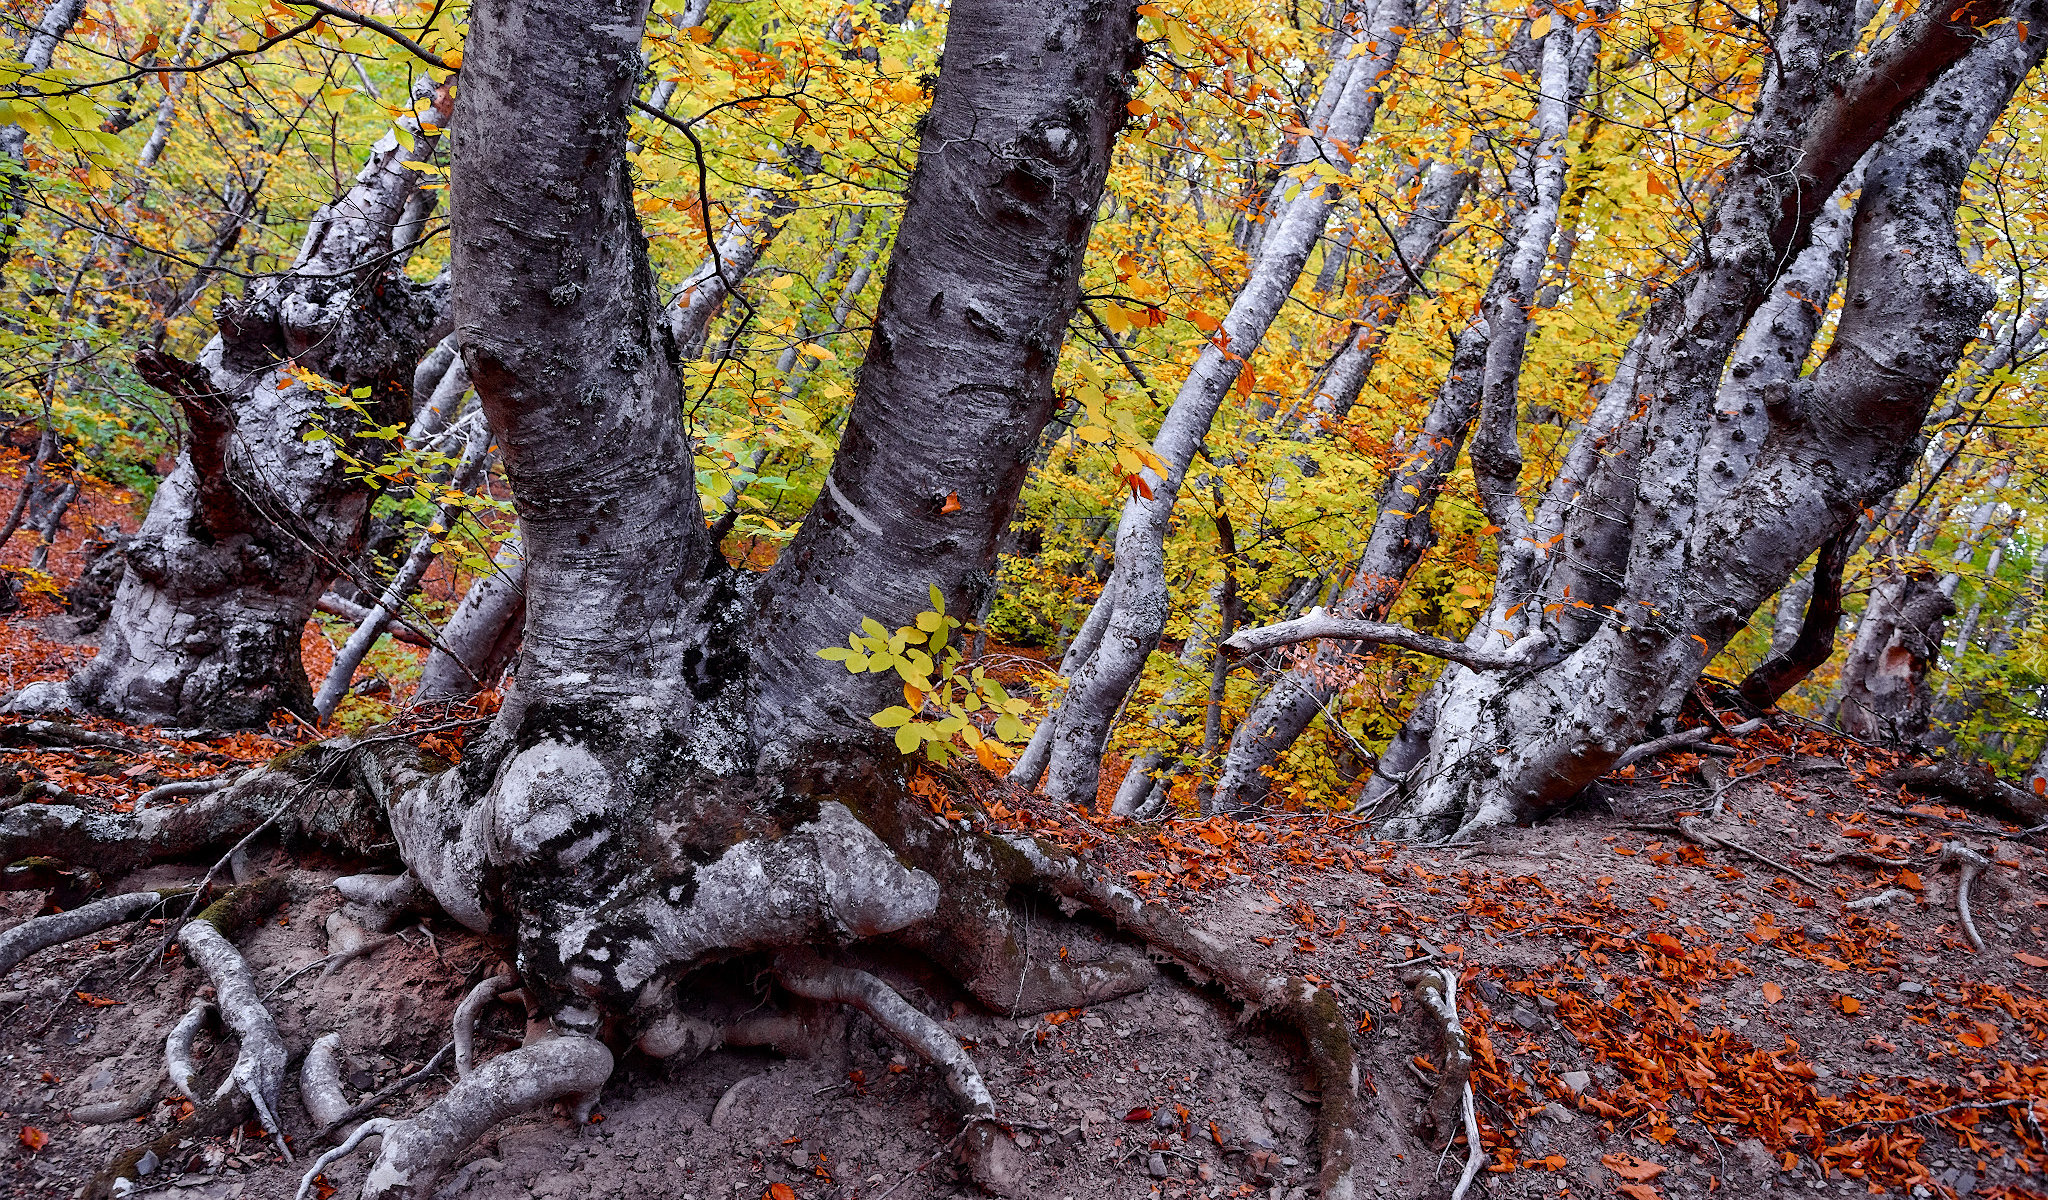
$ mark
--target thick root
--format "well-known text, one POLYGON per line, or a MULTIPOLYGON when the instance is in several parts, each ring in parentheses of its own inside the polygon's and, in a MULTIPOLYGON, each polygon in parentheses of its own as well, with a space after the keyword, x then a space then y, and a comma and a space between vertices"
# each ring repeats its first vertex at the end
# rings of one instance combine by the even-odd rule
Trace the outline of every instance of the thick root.
POLYGON ((1040 885, 1089 908, 1177 959, 1196 975, 1214 980, 1237 1001, 1277 1016, 1294 1026, 1304 1039, 1308 1062, 1322 1093, 1317 1125, 1322 1154, 1318 1188, 1325 1200, 1354 1200, 1366 1192, 1359 1174, 1365 1151, 1358 1119, 1360 1078, 1347 1023, 1332 989, 1295 977, 1262 974, 1239 963, 1222 943, 1180 921, 1172 912, 1104 879, 1073 858, 1052 852, 1028 837, 1012 836, 1005 840, 1031 863, 1040 885))
POLYGON ((453 1017, 452 1041, 458 1078, 467 1079, 473 1072, 473 1043, 476 1020, 483 1009, 501 993, 515 986, 517 981, 512 975, 494 975, 477 984, 456 1008, 453 1017))
POLYGON ((192 921, 180 933, 179 941, 189 959, 199 965, 213 982, 222 1017, 239 1039, 240 1047, 235 1064, 214 1098, 219 1098, 238 1088, 249 1100, 287 1162, 292 1158, 276 1114, 289 1055, 274 1020, 262 1002, 244 958, 212 922, 203 918, 192 921))
POLYGON ((305 1174, 296 1193, 295 1200, 304 1200, 316 1190, 320 1177, 331 1164, 352 1154, 361 1143, 369 1137, 382 1135, 400 1122, 390 1118, 374 1118, 363 1123, 340 1145, 319 1156, 305 1174))
POLYGON ((592 1037, 560 1036, 508 1052, 482 1066, 421 1113, 386 1129, 382 1149, 360 1192, 364 1200, 407 1200, 430 1195, 433 1184, 468 1146, 501 1121, 561 1098, 578 1099, 579 1119, 586 1118, 614 1065, 610 1051, 592 1037))
POLYGON ((33 919, 0 934, 0 976, 10 972, 29 956, 39 951, 142 916, 164 901, 167 895, 154 891, 142 891, 110 897, 64 912, 33 919))
MULTIPOLYGON (((351 1107, 342 1091, 340 1077, 340 1033, 330 1032, 316 1040, 307 1053, 301 1065, 300 1086, 302 1104, 316 1129, 324 1129, 344 1120, 351 1107)), ((315 1164, 314 1173, 320 1171, 320 1164, 315 1164)))
POLYGON ((332 886, 367 918, 361 923, 372 932, 387 933, 398 926, 405 918, 430 906, 431 899, 415 874, 409 871, 393 876, 362 874, 337 878, 332 886))
POLYGON ((977 1068, 952 1034, 913 1006, 881 980, 866 972, 828 964, 806 951, 785 951, 775 956, 773 970, 786 989, 806 999, 849 1006, 861 1011, 892 1037, 937 1067, 964 1114, 972 1118, 993 1118, 995 1103, 977 1068))
POLYGON ((1977 877, 1991 865, 1990 860, 1962 842, 1950 842, 1944 845, 1941 855, 1942 863, 1955 863, 1959 870, 1956 904, 1960 926, 1968 943, 1975 952, 1983 953, 1985 945, 1974 921, 1970 901, 1970 890, 1977 877))
POLYGON ((167 1075, 179 1093, 190 1099, 196 1097, 195 1069, 193 1061, 193 1046, 198 1034, 213 1016, 214 1006, 209 1002, 202 1000, 196 1002, 174 1027, 166 1041, 165 1054, 167 1075))

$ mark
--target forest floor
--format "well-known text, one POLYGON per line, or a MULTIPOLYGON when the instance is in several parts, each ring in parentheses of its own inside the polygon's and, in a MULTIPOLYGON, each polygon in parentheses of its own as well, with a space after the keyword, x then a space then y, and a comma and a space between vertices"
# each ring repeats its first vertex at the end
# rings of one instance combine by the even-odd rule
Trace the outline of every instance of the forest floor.
MULTIPOLYGON (((1607 782, 1608 801, 1464 850, 1378 842, 1357 820, 1304 812, 1138 826, 1093 814, 1058 812, 987 777, 924 777, 929 798, 1065 844, 1270 971, 1333 984, 1359 1030, 1362 1094, 1404 1122, 1422 1109, 1441 1062, 1441 1037, 1409 986, 1418 964, 1459 968, 1486 1164, 1472 1196, 1676 1197, 1816 1194, 2014 1198, 2048 1196, 2048 855, 2008 824, 1877 784, 1896 756, 1789 719, 1728 744, 1717 772, 1690 753, 1656 759, 1607 782), (1967 843, 1992 862, 1970 893, 1984 951, 1963 942, 1944 845, 1967 843), (1663 832, 1678 812, 1713 813, 1706 828, 1775 864, 1663 832)), ((1026 1153, 1026 1195, 1050 1198, 1306 1197, 1315 1189, 1314 1094, 1299 1045, 1172 967, 1149 991, 1082 1011, 1020 1016, 986 1010, 915 962, 870 963, 967 1042, 1026 1153)), ((605 1091, 601 1121, 579 1135, 559 1113, 505 1123, 468 1153, 440 1196, 694 1200, 931 1200, 976 1194, 945 1148, 958 1123, 935 1075, 856 1018, 840 1018, 811 1058, 730 1049, 678 1068, 629 1054, 605 1091)), ((0 1194, 70 1197, 119 1150, 151 1143, 194 1111, 163 1077, 163 1040, 202 984, 176 955, 159 959, 160 917, 31 957, 0 984, 0 1194)), ((330 1029, 342 1033, 351 1098, 420 1068, 445 1041, 454 1003, 497 962, 496 951, 443 917, 427 920, 331 975, 322 972, 337 875, 361 866, 260 849, 247 869, 285 873, 289 900, 241 944, 294 1055, 330 1029)), ((311 735, 297 726, 198 742, 90 721, 148 744, 146 750, 7 748, 0 768, 55 783, 86 807, 126 812, 153 783, 253 765, 311 735)), ((249 1128, 188 1139, 142 1190, 166 1197, 292 1197, 302 1172, 249 1128)), ((9 687, 60 673, 91 650, 64 642, 57 600, 34 593, 0 624, 0 678, 9 687)), ((1461 1135, 1407 1170, 1371 1185, 1388 1200, 1446 1197, 1468 1152, 1461 1135)), ((77 900, 79 884, 0 894, 0 925, 77 900)), ((187 862, 97 881, 110 891, 193 882, 209 864, 187 862)), ((486 1015, 483 1048, 516 1044, 524 1015, 501 1003, 486 1015)), ((402 1116, 449 1086, 432 1071, 385 1110, 402 1116)), ((310 1193, 351 1195, 368 1159, 358 1155, 310 1193)), ((92 496, 82 514, 104 525, 133 517, 112 494, 92 496)), ((78 568, 80 532, 65 533, 50 560, 58 580, 78 568)), ((201 1037, 201 1075, 219 1075, 233 1047, 201 1037)), ((307 1138, 310 1124, 288 1085, 285 1130, 307 1138)))

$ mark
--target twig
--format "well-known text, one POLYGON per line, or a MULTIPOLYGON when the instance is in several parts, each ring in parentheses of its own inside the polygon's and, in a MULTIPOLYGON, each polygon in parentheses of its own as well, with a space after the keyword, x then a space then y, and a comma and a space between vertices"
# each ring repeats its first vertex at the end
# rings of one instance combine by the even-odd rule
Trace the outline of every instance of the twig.
POLYGON ((1915 1121, 1930 1119, 1961 1111, 1992 1109, 2025 1105, 2028 1122, 2039 1129, 2040 1124, 2033 1111, 2034 1099, 2025 1097, 2002 1100, 1960 1103, 1939 1109, 1895 1119, 1854 1121, 1827 1131, 1824 1137, 1859 1127, 1888 1127, 1908 1124, 1915 1121))
POLYGON ((420 1069, 393 1081, 358 1103, 341 1116, 321 1129, 309 1140, 309 1144, 315 1144, 328 1138, 342 1126, 370 1112, 390 1099, 420 1082, 429 1074, 435 1072, 444 1057, 452 1053, 455 1045, 451 1039, 420 1069))
POLYGON ((935 1162, 939 1157, 961 1140, 973 1125, 975 1119, 970 1118, 953 1138, 942 1144, 923 1162, 914 1168, 895 1184, 877 1196, 874 1200, 886 1200, 912 1178, 935 1162))

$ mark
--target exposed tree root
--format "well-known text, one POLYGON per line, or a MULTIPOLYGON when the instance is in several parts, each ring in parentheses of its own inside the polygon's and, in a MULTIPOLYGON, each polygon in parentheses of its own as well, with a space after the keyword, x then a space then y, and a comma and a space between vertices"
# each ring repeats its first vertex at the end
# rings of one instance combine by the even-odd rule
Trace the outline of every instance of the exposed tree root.
POLYGON ((389 1083, 349 1108, 317 1130, 306 1142, 310 1145, 324 1141, 350 1122, 365 1116, 393 1098, 419 1084, 439 1070, 442 1062, 451 1053, 453 1042, 445 1044, 420 1068, 389 1083))
MULTIPOLYGON (((341 1088, 340 1047, 341 1038, 339 1032, 330 1032, 317 1039, 309 1049, 301 1065, 300 1090, 302 1104, 316 1128, 324 1129, 340 1123, 351 1108, 341 1088)), ((317 1162, 313 1169, 316 1173, 323 1164, 317 1162)))
POLYGON ((188 959, 204 971, 215 987, 217 1006, 226 1025, 236 1034, 240 1044, 235 1064, 216 1092, 215 1101, 237 1088, 246 1096, 287 1162, 292 1158, 276 1114, 288 1058, 287 1049, 271 1015, 261 1000, 247 963, 229 939, 229 934, 262 917, 283 897, 282 880, 269 880, 232 890, 184 926, 177 937, 188 959))
POLYGON ((142 793, 135 801, 135 808, 144 809, 174 799, 207 795, 223 790, 233 784, 235 778, 224 775, 205 779, 176 781, 160 785, 142 793))
POLYGON ((139 918, 178 892, 141 891, 110 897, 59 913, 35 918, 0 934, 0 976, 10 972, 25 959, 38 951, 94 933, 114 925, 139 918))
POLYGON ((84 1200, 111 1200, 136 1191, 141 1180, 163 1173, 179 1172, 195 1140, 224 1134, 245 1123, 252 1113, 246 1096, 237 1091, 216 1102, 195 1103, 195 1111, 152 1141, 120 1153, 86 1186, 84 1200))
POLYGON ((1970 889, 1980 873, 1991 865, 1990 860, 1962 842, 1950 842, 1944 845, 1941 855, 1942 863, 1955 863, 1959 870, 1959 881, 1956 896, 1956 903, 1961 929, 1973 950, 1982 953, 1986 948, 1975 924, 1970 905, 1970 889))
POLYGON ((321 1176, 328 1167, 352 1154, 363 1141, 372 1136, 380 1136, 400 1123, 393 1118, 373 1118, 365 1122, 338 1146, 320 1155, 306 1172, 297 1190, 295 1200, 303 1200, 317 1188, 321 1176))
POLYGON ((1912 865, 1909 861, 1889 858, 1858 850, 1843 850, 1804 859, 1809 866, 1819 866, 1856 864, 1885 869, 1903 869, 1912 865))
POLYGON ((193 1055, 193 1047, 198 1035, 211 1019, 215 1010, 211 1001, 200 1000, 195 1002, 173 1028, 166 1040, 165 1053, 167 1075, 178 1093, 190 1098, 196 1098, 198 1093, 193 1055))
POLYGON ((473 1072, 473 1044, 475 1024, 479 1013, 501 993, 514 986, 518 982, 512 975, 494 975, 476 984, 457 1007, 453 1015, 452 1041, 455 1064, 459 1078, 468 1078, 473 1072))
POLYGON ((275 827, 287 845, 308 842, 369 859, 390 838, 376 802, 348 778, 349 745, 338 743, 312 746, 282 757, 263 769, 244 773, 231 785, 185 804, 159 806, 124 815, 49 804, 25 804, 0 814, 0 863, 44 856, 64 863, 87 864, 106 874, 225 849, 280 812, 275 827))
POLYGON ((1317 1122, 1322 1155, 1319 1177, 1319 1193, 1328 1200, 1353 1200, 1365 1191, 1358 1173, 1364 1156, 1357 1101, 1361 1081, 1346 1020, 1331 989, 1294 976, 1262 975, 1238 962, 1221 942, 1183 923, 1163 906, 1148 903, 1132 891, 1104 881, 1071 857, 1051 853, 1032 839, 1014 835, 1004 840, 1030 862, 1041 886, 1086 906, 1181 962, 1198 977, 1215 980, 1229 995, 1254 1009, 1266 1011, 1293 1025, 1304 1038, 1309 1066, 1323 1094, 1317 1122))
POLYGON ((1414 985, 1423 1004, 1436 1018, 1442 1029, 1444 1051, 1437 1084, 1427 1110, 1428 1118, 1440 1137, 1455 1127, 1461 1104, 1470 1106, 1468 1095, 1473 1062, 1469 1040, 1457 1011, 1457 973, 1446 968, 1424 970, 1414 985))
POLYGON ((428 1195, 434 1183, 471 1143, 504 1120, 561 1098, 575 1100, 577 1120, 586 1121, 613 1066, 613 1054, 597 1039, 575 1036, 557 1036, 499 1055, 453 1086, 449 1092, 417 1115, 385 1128, 382 1148, 362 1187, 362 1200, 407 1200, 428 1195))
POLYGON ((363 923, 371 932, 388 933, 407 917, 431 906, 432 900, 415 874, 408 870, 398 875, 359 874, 337 878, 332 885, 367 918, 363 923))

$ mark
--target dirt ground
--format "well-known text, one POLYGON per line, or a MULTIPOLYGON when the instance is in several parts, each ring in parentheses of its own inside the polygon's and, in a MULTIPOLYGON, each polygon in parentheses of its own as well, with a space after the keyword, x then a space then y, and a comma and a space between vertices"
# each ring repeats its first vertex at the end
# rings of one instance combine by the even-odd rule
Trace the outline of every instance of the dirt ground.
MULTIPOLYGON (((2048 1178, 2048 867, 2041 836, 1877 783, 1895 756, 1787 719, 1711 757, 1667 755, 1608 781, 1605 801, 1467 849, 1420 849, 1376 841, 1358 821, 1307 813, 1143 826, 1049 810, 985 777, 934 779, 933 803, 1062 843, 1272 972, 1333 984, 1357 1029, 1364 1105, 1412 1125, 1442 1064, 1442 1038, 1410 987, 1417 965, 1458 968, 1486 1166, 1471 1194, 1486 1197, 1903 1196, 2042 1197, 2048 1178), (1985 951, 1963 943, 1944 846, 1957 841, 1992 860, 1970 895, 1985 951), (1708 830, 1772 862, 1680 838, 1673 813, 1709 811, 1708 830)), ((866 964, 963 1039, 1016 1132, 1031 1195, 1059 1199, 1208 1196, 1300 1200, 1314 1194, 1316 1094, 1299 1044, 1170 962, 1150 991, 1082 1011, 1022 1016, 985 1010, 914 960, 873 954, 866 964)), ((558 1112, 511 1120, 467 1153, 439 1196, 931 1200, 978 1194, 947 1149, 959 1125, 936 1076, 855 1015, 799 1012, 818 1036, 806 1055, 732 1048, 680 1067, 628 1054, 604 1092, 600 1121, 579 1132, 558 1112)), ((76 1196, 113 1155, 178 1130, 197 1111, 164 1077, 163 1040, 204 982, 174 955, 160 958, 162 914, 30 958, 0 982, 0 1191, 17 1196, 76 1196)), ((330 975, 319 970, 340 898, 328 881, 363 865, 306 860, 260 845, 242 870, 286 875, 288 900, 240 942, 295 1060, 326 1031, 341 1033, 351 1100, 421 1068, 447 1040, 452 1007, 500 953, 444 918, 429 918, 330 975)), ((0 767, 56 784, 81 806, 126 812, 151 784, 260 762, 304 733, 274 726, 273 736, 178 742, 136 729, 152 751, 5 749, 0 767)), ((132 1195, 285 1198, 295 1194, 310 1146, 289 1166, 254 1126, 183 1138, 132 1195)), ((37 596, 0 626, 0 669, 16 687, 90 651, 57 642, 56 601, 37 596)), ((1446 1197, 1470 1150, 1459 1135, 1371 1184, 1374 1198, 1446 1197)), ((55 889, 0 892, 0 926, 79 901, 92 881, 75 875, 55 889)), ((187 861, 97 882, 109 892, 196 882, 211 863, 187 861)), ((524 1011, 502 1002, 488 1010, 480 1056, 518 1043, 524 1011)), ((774 1000, 740 963, 708 982, 742 1007, 774 1000)), ((334 1165, 308 1195, 352 1195, 370 1154, 334 1165)), ((403 1117, 448 1087, 439 1068, 381 1110, 403 1117)), ((200 1039, 202 1092, 232 1061, 231 1041, 200 1039)), ((295 1143, 314 1134, 292 1083, 280 1119, 295 1143)))

